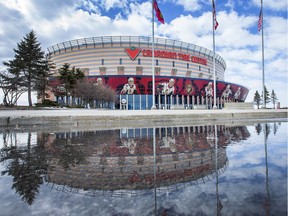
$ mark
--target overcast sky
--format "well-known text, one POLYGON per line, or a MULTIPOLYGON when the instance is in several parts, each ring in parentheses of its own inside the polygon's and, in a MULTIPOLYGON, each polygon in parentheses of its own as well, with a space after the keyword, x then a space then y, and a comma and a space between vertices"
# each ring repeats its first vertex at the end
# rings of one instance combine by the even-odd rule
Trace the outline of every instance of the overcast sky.
MULTIPOLYGON (((0 68, 4 69, 2 62, 12 59, 14 55, 13 50, 24 36, 32 30, 34 30, 43 50, 47 51, 48 47, 57 43, 69 40, 97 36, 107 36, 132 35, 151 36, 151 0, 45 0, 0 0, 0 68)), ((215 33, 216 47, 216 52, 225 59, 227 66, 225 74, 225 81, 231 82, 247 86, 250 90, 247 101, 252 101, 256 90, 262 93, 262 41, 261 32, 258 32, 257 27, 260 9, 260 0, 239 0, 235 1, 229 0, 215 0, 218 21, 219 25, 215 33)), ((155 36, 165 37, 199 45, 213 50, 211 1, 203 0, 158 0, 158 5, 161 10, 165 20, 165 25, 155 21, 155 36)), ((265 84, 269 92, 274 90, 282 106, 287 106, 287 27, 287 0, 263 0, 264 29, 265 71, 265 84)), ((0 104, 3 99, 0 92, 0 104)), ((26 97, 23 101, 27 101, 26 97)))

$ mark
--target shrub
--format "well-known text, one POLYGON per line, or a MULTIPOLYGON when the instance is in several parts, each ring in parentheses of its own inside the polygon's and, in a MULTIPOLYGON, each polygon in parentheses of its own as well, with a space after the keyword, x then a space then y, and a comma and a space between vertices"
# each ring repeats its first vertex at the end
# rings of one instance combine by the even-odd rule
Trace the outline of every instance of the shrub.
POLYGON ((52 107, 59 106, 57 102, 46 99, 41 102, 43 103, 35 103, 35 106, 38 107, 52 107))

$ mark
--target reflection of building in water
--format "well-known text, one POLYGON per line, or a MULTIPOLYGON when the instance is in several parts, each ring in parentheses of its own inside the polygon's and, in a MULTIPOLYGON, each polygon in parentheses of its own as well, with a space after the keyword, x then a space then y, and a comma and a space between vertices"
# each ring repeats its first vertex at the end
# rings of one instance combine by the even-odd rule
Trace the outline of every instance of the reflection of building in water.
MULTIPOLYGON (((99 190, 106 190, 110 191, 119 190, 151 189, 154 185, 154 168, 153 145, 153 129, 141 128, 143 129, 123 129, 119 131, 106 131, 67 133, 50 135, 55 137, 54 142, 45 144, 47 149, 51 153, 49 158, 50 168, 48 171, 47 180, 51 186, 56 187, 70 188, 71 191, 81 189, 92 194, 99 190), (63 161, 59 152, 64 151, 61 148, 61 142, 66 144, 69 139, 69 146, 73 146, 68 152, 73 155, 73 148, 78 151, 75 155, 85 154, 85 158, 68 159, 73 162, 70 166, 62 167, 63 161)), ((214 133, 214 126, 195 126, 191 127, 156 128, 155 140, 156 146, 156 186, 161 188, 164 187, 172 187, 176 184, 196 183, 208 181, 214 178, 216 154, 215 151, 215 144, 210 140, 214 133)), ((218 137, 217 164, 218 169, 217 172, 224 172, 228 163, 225 147, 232 139, 244 139, 250 136, 246 127, 234 127, 217 126, 218 137)))

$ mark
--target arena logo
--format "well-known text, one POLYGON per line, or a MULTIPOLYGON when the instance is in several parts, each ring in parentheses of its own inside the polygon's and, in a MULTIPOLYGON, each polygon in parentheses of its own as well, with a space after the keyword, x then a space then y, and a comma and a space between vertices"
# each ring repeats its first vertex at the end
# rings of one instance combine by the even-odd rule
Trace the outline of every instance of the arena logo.
POLYGON ((141 51, 141 49, 139 48, 137 48, 133 46, 129 48, 125 48, 125 50, 128 55, 132 61, 134 61, 141 51))
MULTIPOLYGON (((189 54, 180 53, 168 51, 158 50, 154 50, 154 57, 158 58, 177 59, 179 60, 197 63, 204 65, 207 65, 207 61, 205 58, 201 58, 196 56, 192 56, 189 54)), ((127 53, 133 62, 142 50, 142 52, 143 57, 152 57, 152 50, 148 49, 145 49, 137 48, 133 46, 129 48, 125 48, 126 53, 127 53)))

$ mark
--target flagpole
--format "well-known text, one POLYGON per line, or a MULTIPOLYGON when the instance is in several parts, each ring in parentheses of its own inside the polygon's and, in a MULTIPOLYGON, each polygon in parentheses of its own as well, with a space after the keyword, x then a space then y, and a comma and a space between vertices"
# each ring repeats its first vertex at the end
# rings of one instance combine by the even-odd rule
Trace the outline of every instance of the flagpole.
POLYGON ((154 0, 152 0, 152 105, 151 109, 156 109, 155 102, 155 69, 154 52, 154 0))
POLYGON ((215 20, 215 16, 217 15, 213 13, 215 13, 215 8, 214 1, 212 0, 213 9, 212 14, 212 21, 213 25, 212 23, 213 33, 213 74, 214 78, 213 82, 214 87, 213 92, 214 102, 213 109, 217 109, 216 100, 216 78, 215 61, 215 23, 216 25, 215 20))
POLYGON ((263 0, 261 0, 261 17, 262 21, 261 22, 262 38, 262 80, 263 102, 263 107, 261 108, 266 108, 266 104, 265 91, 265 81, 264 64, 264 36, 263 25, 264 27, 263 22, 263 0))

